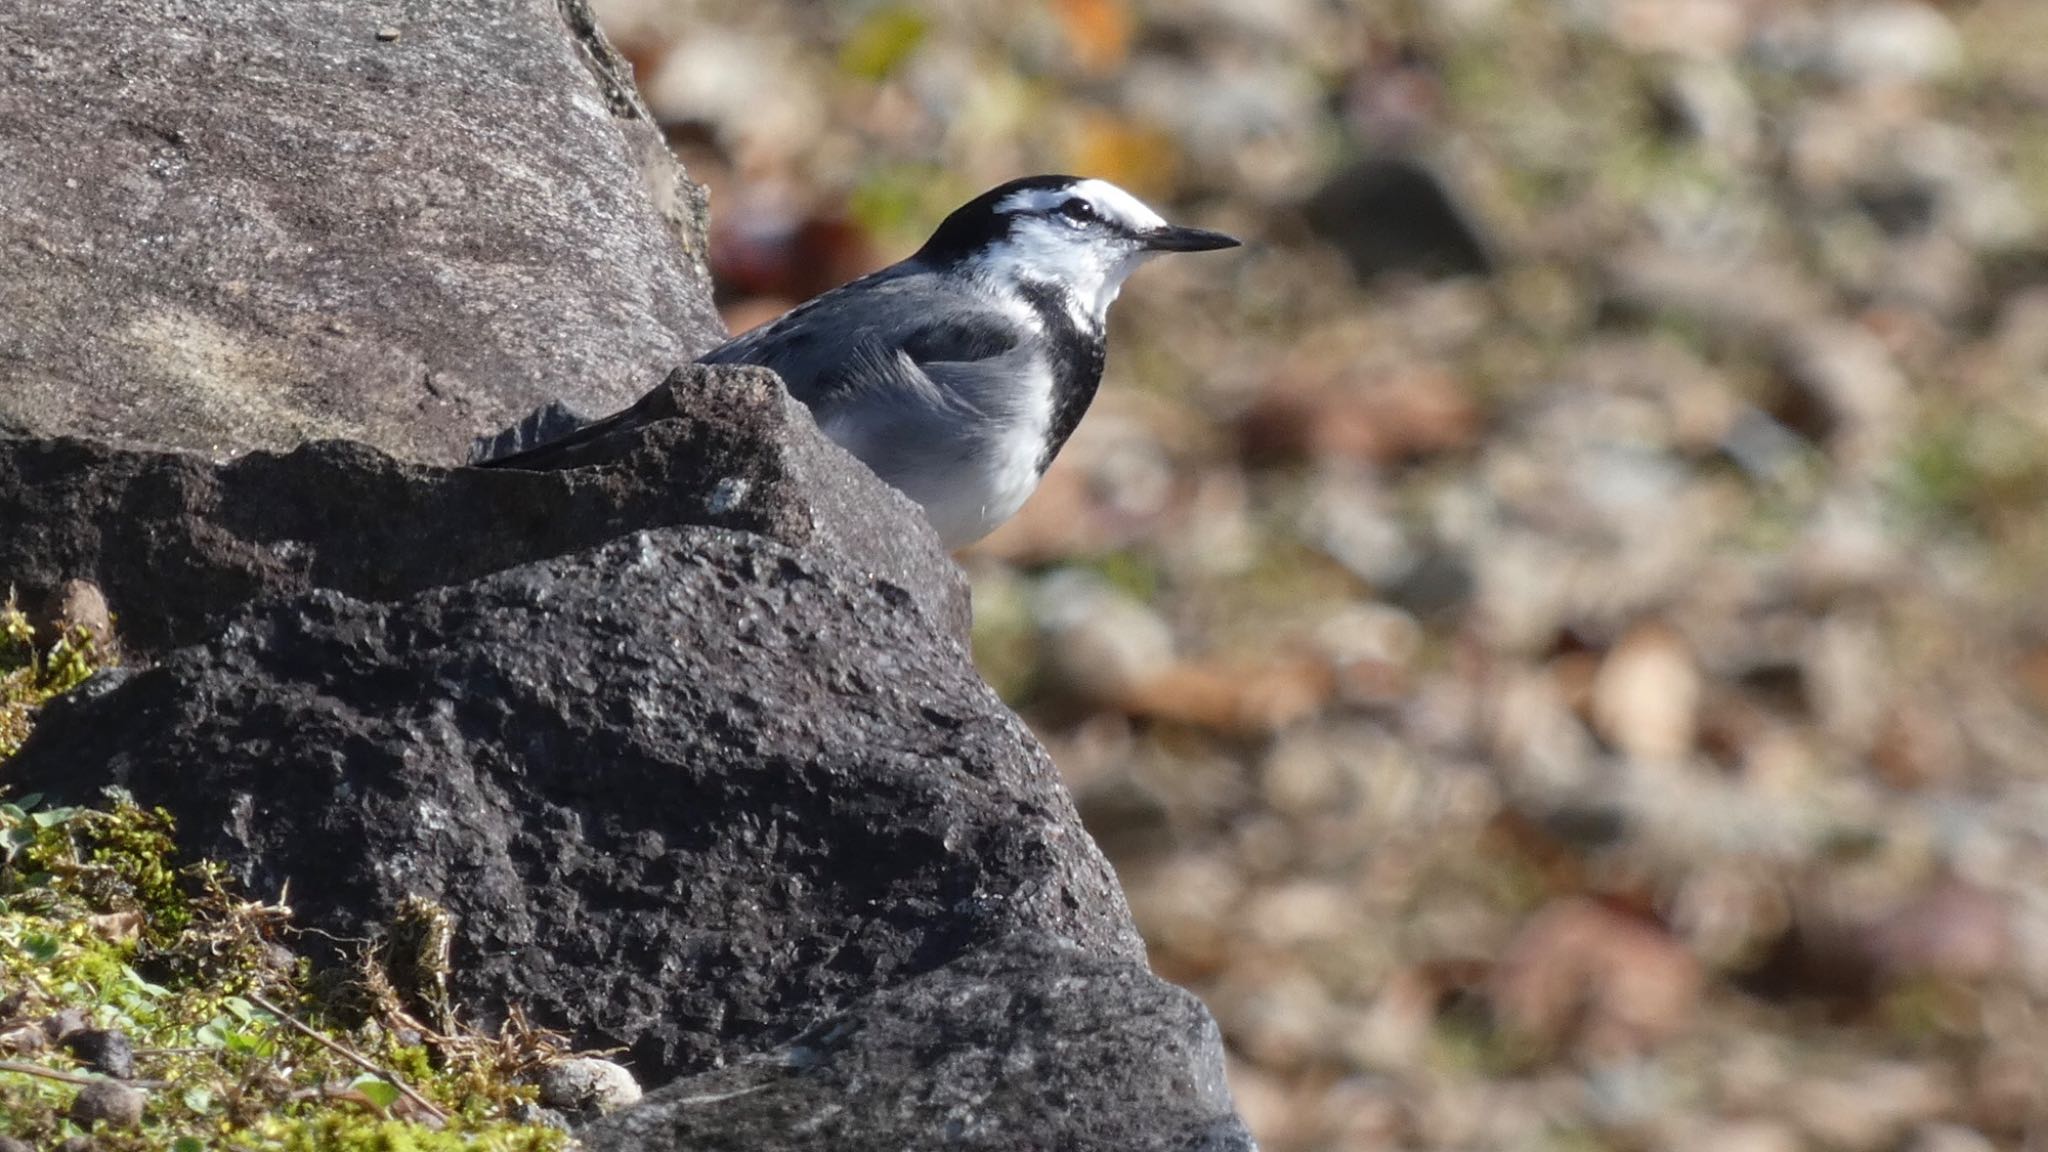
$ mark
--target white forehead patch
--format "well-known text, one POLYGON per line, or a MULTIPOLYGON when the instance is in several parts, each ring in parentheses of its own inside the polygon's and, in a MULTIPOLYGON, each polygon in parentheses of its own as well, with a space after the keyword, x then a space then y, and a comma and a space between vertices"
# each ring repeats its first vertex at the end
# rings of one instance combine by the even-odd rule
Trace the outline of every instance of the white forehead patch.
POLYGON ((997 211, 1049 211, 1075 196, 1086 200, 1102 218, 1134 230, 1144 230, 1164 226, 1165 220, 1132 194, 1106 181, 1095 179, 1084 179, 1066 187, 1025 189, 1012 194, 996 204, 997 211))

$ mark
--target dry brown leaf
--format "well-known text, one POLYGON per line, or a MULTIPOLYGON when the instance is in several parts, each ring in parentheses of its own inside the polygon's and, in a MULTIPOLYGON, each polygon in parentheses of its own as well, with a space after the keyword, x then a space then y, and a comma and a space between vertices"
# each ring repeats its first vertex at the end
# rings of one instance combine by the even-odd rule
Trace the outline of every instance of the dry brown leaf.
POLYGON ((1083 117, 1069 145, 1070 169, 1109 180, 1141 196, 1157 195, 1176 186, 1181 159, 1179 147, 1173 138, 1156 127, 1132 120, 1096 113, 1083 117))
POLYGON ((2048 712, 2048 645, 2035 646, 2022 654, 2014 663, 2013 673, 2028 702, 2037 710, 2048 712))
POLYGON ((1936 887, 1883 918, 1869 933, 1868 944, 1878 968, 1894 976, 1932 976, 1958 980, 1978 980, 1995 976, 2009 967, 2013 953, 2012 913, 2003 897, 1962 881, 1951 880, 1936 887))
POLYGON ((1252 460, 1287 460, 1304 456, 1390 463, 1458 450, 1472 444, 1480 429, 1479 411, 1453 377, 1439 369, 1419 368, 1362 385, 1333 381, 1281 379, 1268 386, 1240 420, 1238 430, 1243 452, 1252 460))
POLYGON ((1552 903, 1527 922, 1503 956, 1490 981, 1491 999, 1503 1023, 1519 1034, 1549 1045, 1569 1044, 1595 1056, 1613 1056, 1639 1051, 1673 1037, 1690 1022, 1701 996, 1702 972, 1696 959, 1659 926, 1614 912, 1591 901, 1573 898, 1552 903))
POLYGON ((1098 74, 1110 73, 1123 64, 1128 55, 1133 27, 1132 15, 1123 0, 1054 0, 1053 9, 1076 60, 1087 71, 1098 74))
POLYGON ((144 922, 143 914, 135 909, 91 916, 87 918, 87 924, 94 933, 109 942, 124 943, 138 939, 144 922))
POLYGON ((1133 715, 1182 723, 1226 733, 1249 734, 1276 731, 1317 714, 1330 701, 1335 689, 1335 677, 1327 661, 1304 657, 1241 665, 1178 664, 1134 687, 1119 703, 1133 715))
POLYGON ((1963 771, 1964 759, 1960 736, 1951 716, 1938 713, 1916 700, 1900 700, 1886 712, 1879 725, 1876 741, 1871 753, 1873 767, 1885 782, 1897 788, 1917 789, 1952 783, 1963 771))

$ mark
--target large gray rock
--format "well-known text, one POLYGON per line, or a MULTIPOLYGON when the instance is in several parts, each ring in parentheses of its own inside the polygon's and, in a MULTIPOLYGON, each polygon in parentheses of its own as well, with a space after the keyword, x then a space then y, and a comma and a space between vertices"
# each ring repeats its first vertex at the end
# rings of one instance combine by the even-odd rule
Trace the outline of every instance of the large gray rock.
POLYGON ((545 400, 611 411, 720 336, 701 266, 701 197, 677 172, 580 0, 453 0, 398 9, 333 0, 56 0, 11 12, 0 63, 0 435, 0 516, 0 580, 33 601, 82 577, 103 587, 126 645, 152 661, 52 704, 0 784, 88 802, 112 784, 178 817, 184 851, 222 861, 252 894, 289 897, 316 955, 436 903, 454 916, 452 994, 467 1020, 488 1025, 515 1007, 592 1045, 623 1048, 646 1083, 688 1082, 590 1129, 600 1148, 1058 1148, 1238 1152, 1250 1146, 1229 1107, 1215 1026, 1190 998, 1152 978, 1117 886, 1041 749, 975 673, 965 650, 965 587, 915 507, 830 443, 767 373, 683 368, 644 402, 658 424, 590 445, 553 473, 432 467, 545 400), (243 455, 228 464, 136 442, 243 455))
POLYGON ((461 461, 473 434, 497 428, 558 396, 594 413, 622 407, 721 336, 702 269, 702 192, 683 178, 581 0, 449 0, 398 7, 331 0, 42 0, 9 5, 0 69, 0 430, 170 445, 216 454, 344 436, 413 460, 461 461))
POLYGON ((594 443, 571 471, 544 473, 406 465, 361 444, 325 441, 282 454, 255 452, 224 465, 182 453, 131 451, 84 440, 0 439, 0 543, 0 582, 34 604, 73 578, 99 583, 118 616, 124 644, 143 653, 200 641, 256 597, 329 587, 356 597, 387 599, 584 549, 641 529, 683 524, 721 525, 831 552, 918 606, 943 633, 964 637, 969 614, 965 584, 916 506, 818 433, 810 416, 765 369, 687 366, 644 402, 673 418, 637 434, 594 443))
POLYGON ((641 1105, 581 1129, 579 1136, 589 1152, 886 1152, 932 1147, 993 1151, 1054 1149, 1075 1152, 1248 1152, 1252 1141, 1233 1111, 1215 1025, 1194 998, 1130 964, 1086 953, 1054 939, 1014 938, 999 951, 975 954, 881 992, 775 1051, 672 1084, 641 1105))
POLYGON ((1044 752, 976 674, 965 651, 889 588, 827 554, 722 529, 660 530, 389 604, 320 591, 262 607, 113 688, 49 710, 4 776, 16 788, 85 801, 111 783, 179 818, 182 848, 224 862, 252 894, 284 892, 316 940, 362 938, 417 895, 442 904, 456 919, 454 993, 488 1022, 514 1004, 589 1044, 629 1048, 638 1075, 655 1084, 768 1045, 887 987, 1023 933, 1066 940, 1107 965, 1142 971, 1143 951, 1109 867, 1085 833, 1044 752))

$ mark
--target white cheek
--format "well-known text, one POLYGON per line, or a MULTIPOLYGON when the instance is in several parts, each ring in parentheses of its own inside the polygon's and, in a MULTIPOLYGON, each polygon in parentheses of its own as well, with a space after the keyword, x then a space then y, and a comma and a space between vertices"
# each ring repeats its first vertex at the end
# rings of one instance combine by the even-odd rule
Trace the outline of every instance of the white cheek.
POLYGON ((996 285, 1034 282, 1058 286, 1073 304, 1077 323, 1099 322, 1128 272, 1128 258, 1082 239, 1060 224, 1034 221, 1020 225, 1008 240, 990 250, 983 265, 987 278, 996 285))
POLYGON ((1159 253, 1140 249, 1125 255, 1110 271, 1105 280, 1104 290, 1101 308, 1106 311, 1108 305, 1114 301, 1120 291, 1123 282, 1135 270, 1159 253))

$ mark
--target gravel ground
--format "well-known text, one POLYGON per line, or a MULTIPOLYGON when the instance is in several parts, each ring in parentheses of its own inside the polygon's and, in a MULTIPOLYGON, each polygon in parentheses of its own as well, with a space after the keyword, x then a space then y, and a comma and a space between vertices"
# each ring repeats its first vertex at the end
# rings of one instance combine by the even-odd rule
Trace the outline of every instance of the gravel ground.
POLYGON ((1148 267, 1118 305, 1105 392, 1025 514, 971 553, 980 664, 1048 742, 1126 884, 1159 972, 1200 992, 1225 1026, 1239 1102, 1268 1152, 1361 1148, 1637 1148, 1955 1152, 2048 1143, 2048 604, 2039 594, 2048 541, 2048 7, 2037 0, 1835 3, 1746 0, 1058 0, 1042 5, 609 0, 598 7, 693 174, 712 185, 718 272, 736 329, 910 249, 947 208, 995 181, 1041 169, 1109 176, 1186 220, 1246 236, 1245 251, 1148 267))

